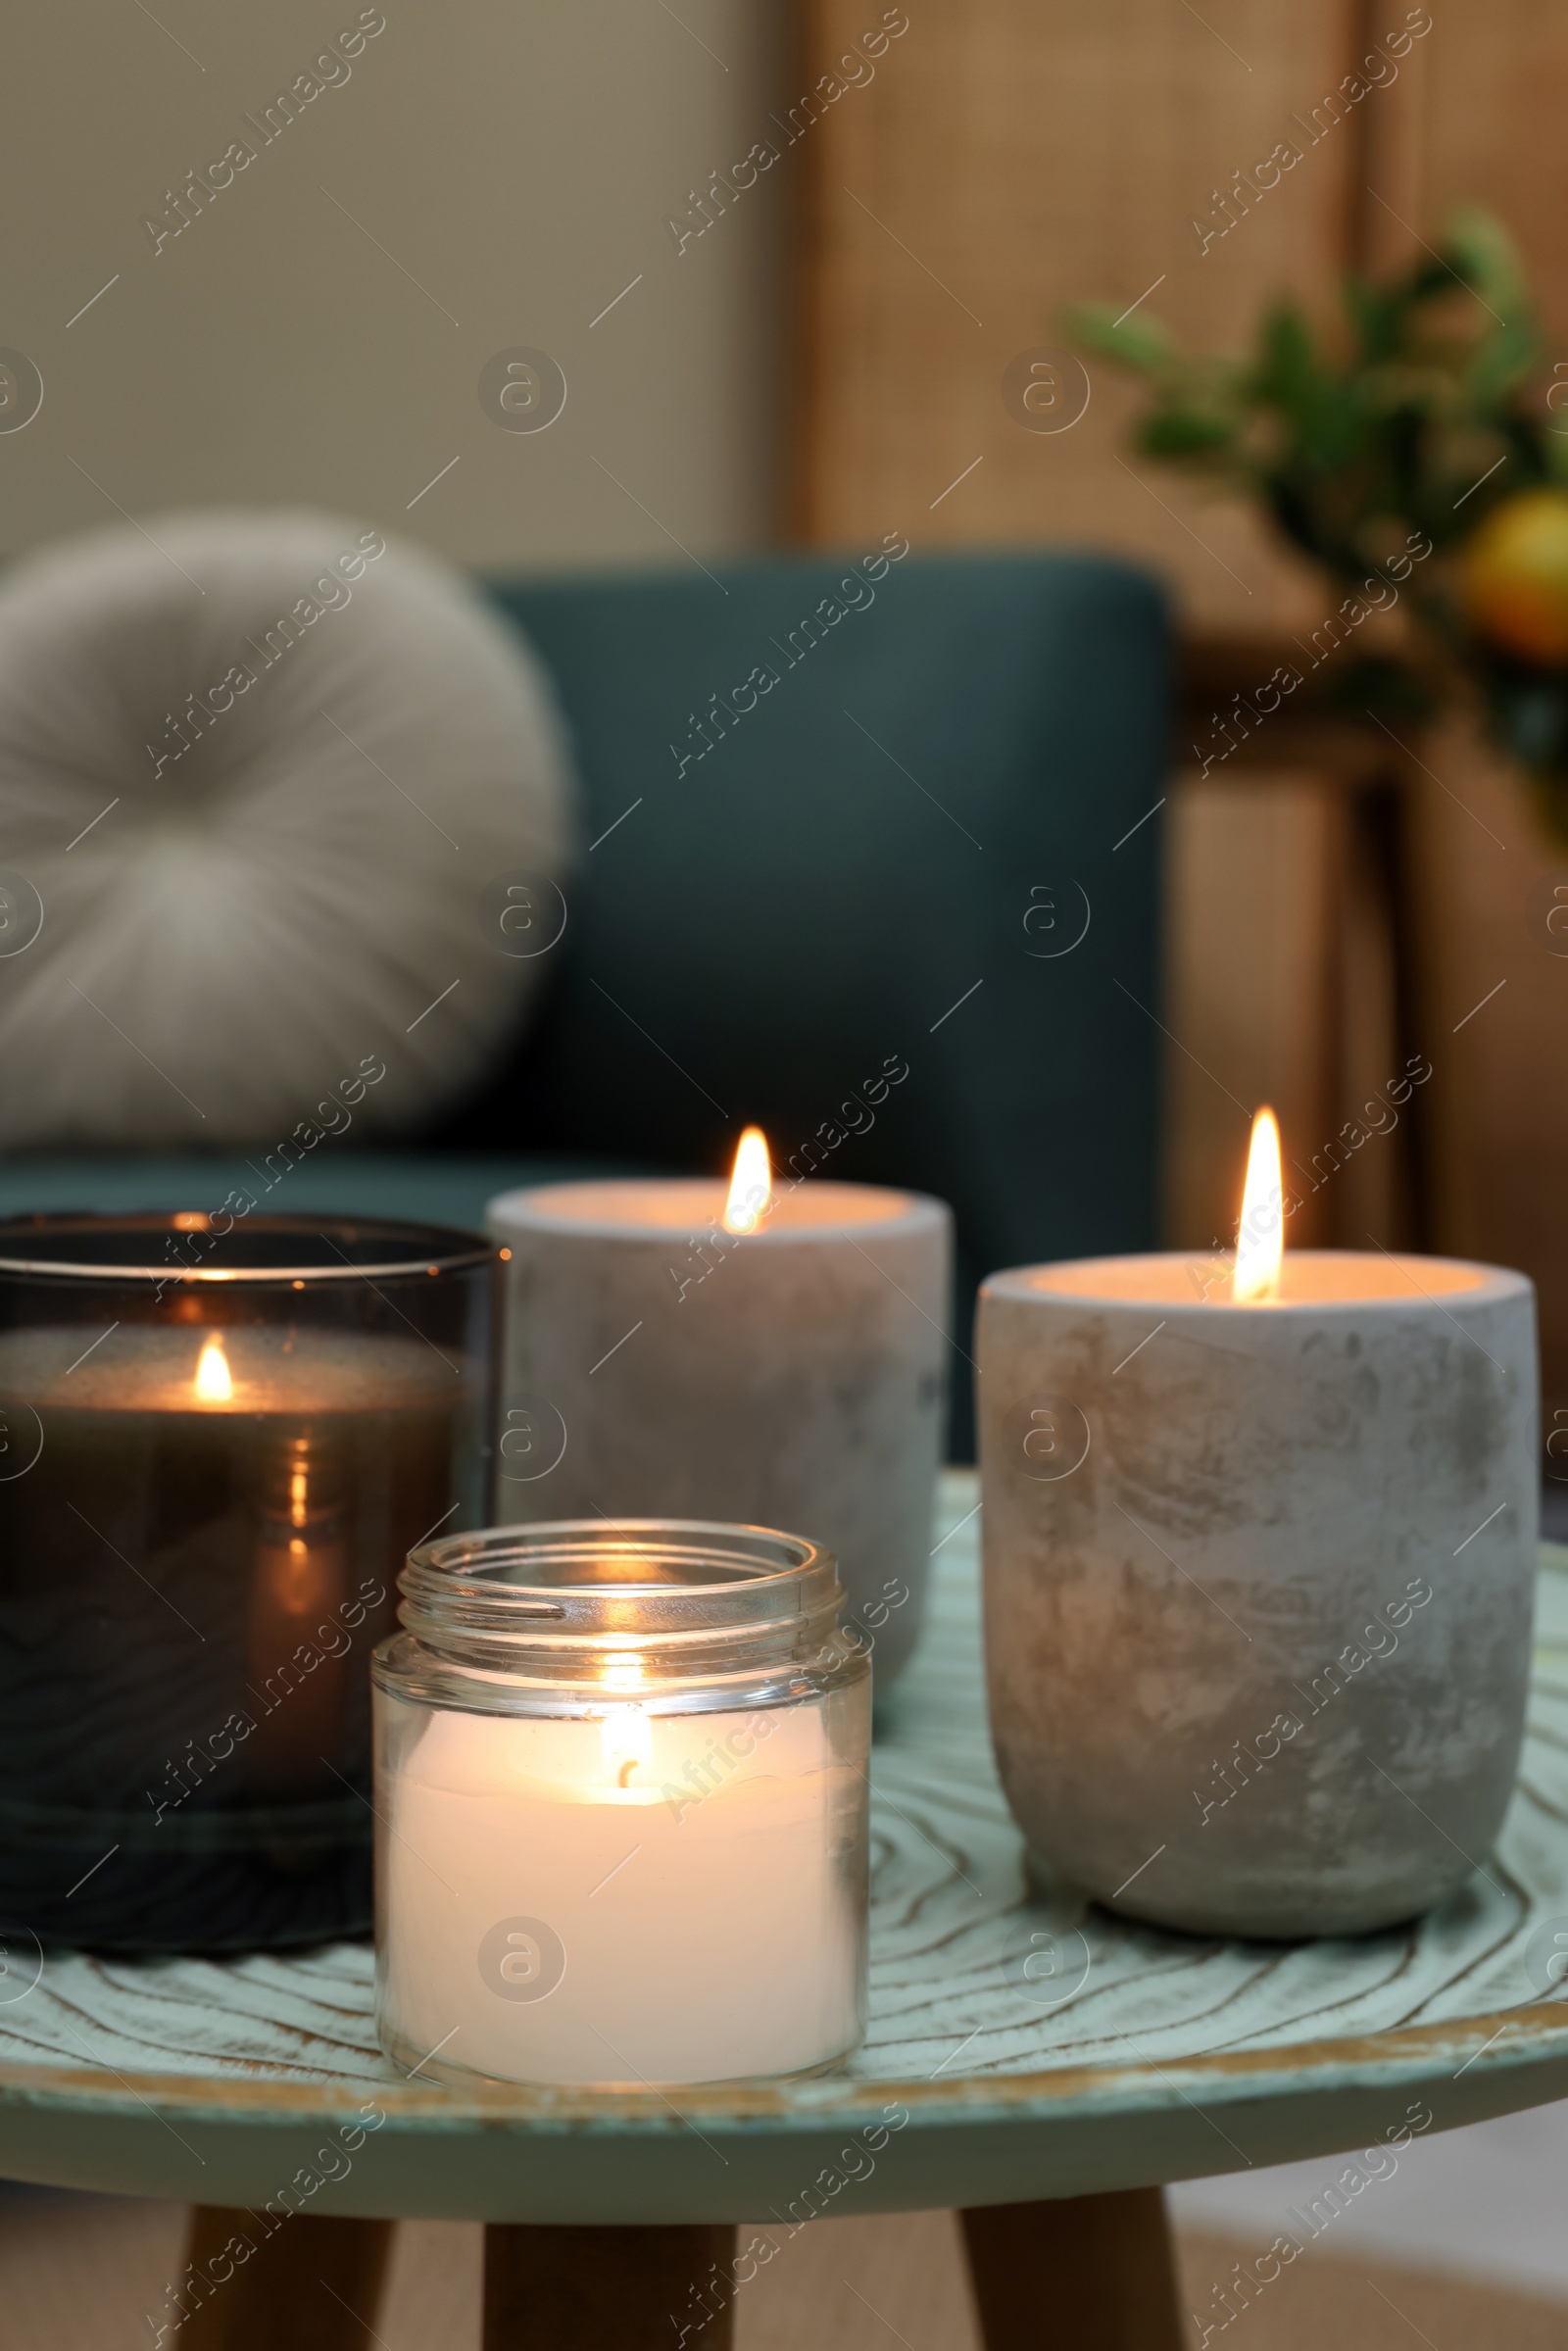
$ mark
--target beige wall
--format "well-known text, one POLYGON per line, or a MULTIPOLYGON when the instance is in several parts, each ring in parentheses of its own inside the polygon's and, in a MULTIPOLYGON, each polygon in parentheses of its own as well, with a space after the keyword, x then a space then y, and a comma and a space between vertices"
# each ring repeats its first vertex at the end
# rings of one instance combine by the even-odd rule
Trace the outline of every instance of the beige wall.
POLYGON ((776 103, 776 0, 678 0, 678 18, 659 0, 382 0, 386 29, 268 146, 247 125, 359 13, 359 0, 279 0, 254 11, 177 0, 87 0, 15 15, 7 33, 8 295, 0 340, 29 356, 45 378, 43 410, 24 432, 0 435, 0 553, 15 554, 58 533, 179 504, 307 502, 408 529, 455 559, 497 565, 684 560, 671 536, 702 557, 758 543, 769 527, 783 170, 775 170, 681 254, 664 223, 692 187, 746 154, 776 103), (546 433, 504 432, 480 411, 475 384, 486 359, 517 344, 544 347, 567 374, 567 408, 546 433), (231 185, 155 254, 142 217, 238 138, 259 150, 231 185), (589 321, 641 271, 643 280, 595 327, 589 321), (67 321, 118 271, 119 280, 69 327, 67 321), (408 503, 455 457, 460 462, 411 509, 408 503))

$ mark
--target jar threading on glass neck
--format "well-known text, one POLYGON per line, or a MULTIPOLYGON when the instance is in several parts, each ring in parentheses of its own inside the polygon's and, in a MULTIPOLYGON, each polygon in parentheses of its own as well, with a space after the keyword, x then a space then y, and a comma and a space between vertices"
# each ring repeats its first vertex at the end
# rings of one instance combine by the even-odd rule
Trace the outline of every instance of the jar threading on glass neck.
POLYGON ((438 1658, 537 1680, 603 1685, 608 1669, 633 1652, 647 1686, 789 1665, 823 1672, 842 1670, 858 1652, 836 1629, 844 1597, 833 1555, 808 1540, 769 1530, 690 1521, 553 1522, 448 1537, 416 1549, 400 1579, 405 1634, 438 1658))

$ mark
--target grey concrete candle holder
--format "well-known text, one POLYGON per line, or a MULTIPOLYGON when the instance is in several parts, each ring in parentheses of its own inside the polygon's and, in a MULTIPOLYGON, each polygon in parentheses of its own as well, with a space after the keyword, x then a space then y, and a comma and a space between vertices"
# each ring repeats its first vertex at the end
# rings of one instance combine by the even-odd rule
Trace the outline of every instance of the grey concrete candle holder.
POLYGON ((782 1196, 761 1230, 736 1237, 720 1228, 724 1185, 673 1179, 564 1185, 504 1195, 489 1205, 490 1230, 509 1249, 497 1511, 519 1522, 595 1516, 718 1519, 779 1527, 832 1549, 848 1597, 846 1623, 873 1655, 876 1688, 884 1690, 912 1648, 923 1605, 943 1424, 953 1217, 944 1202, 880 1187, 811 1182, 782 1196))
POLYGON ((1036 1860, 1118 1910, 1197 1933, 1284 1937, 1355 1934, 1411 1918, 1483 1867, 1511 1792, 1522 1732, 1533 1605, 1538 1513, 1534 1290, 1522 1276, 1482 1266, 1288 1251, 1284 1299, 1246 1307, 1202 1291, 1184 1257, 1129 1259, 1004 1272, 983 1285, 978 1319, 988 1674, 996 1752, 1010 1805, 1036 1860))

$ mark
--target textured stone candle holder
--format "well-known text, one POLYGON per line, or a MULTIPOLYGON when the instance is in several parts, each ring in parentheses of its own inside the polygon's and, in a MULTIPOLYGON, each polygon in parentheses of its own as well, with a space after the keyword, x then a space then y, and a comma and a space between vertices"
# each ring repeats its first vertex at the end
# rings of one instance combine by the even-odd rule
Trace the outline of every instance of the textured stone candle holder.
POLYGON ((1534 1290, 1521 1274, 1430 1258, 1288 1251, 1279 1300, 1235 1304, 1227 1275, 1176 1255, 1055 1265, 998 1273, 983 1285, 978 1315, 987 1657, 994 1739, 1005 1791, 1038 1872, 1065 1877, 1116 1910, 1193 1932, 1272 1937, 1346 1935, 1391 1926, 1428 1908, 1485 1863, 1510 1795, 1522 1734, 1538 1536, 1534 1290))
POLYGON ((848 1597, 848 1629, 872 1651, 876 1686, 884 1690, 912 1648, 923 1603, 942 1434, 952 1246, 952 1211, 935 1200, 879 1187, 811 1181, 778 1197, 760 1230, 738 1235, 721 1228, 727 1187, 717 1182, 648 1179, 561 1185, 507 1194, 489 1203, 489 1230, 509 1249, 499 1475, 501 1508, 517 1522, 608 1516, 715 1519, 787 1528, 833 1550, 848 1597))

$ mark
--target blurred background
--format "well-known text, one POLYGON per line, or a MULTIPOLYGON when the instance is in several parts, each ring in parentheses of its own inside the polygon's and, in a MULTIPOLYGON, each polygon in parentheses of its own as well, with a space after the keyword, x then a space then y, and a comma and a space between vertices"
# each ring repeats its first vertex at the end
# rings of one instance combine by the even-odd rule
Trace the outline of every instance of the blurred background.
MULTIPOLYGON (((1347 271, 1392 278, 1437 259, 1454 206, 1482 206, 1516 243, 1543 333, 1527 394, 1547 432, 1557 331, 1568 361, 1568 15, 1538 0, 1339 0, 1307 9, 1266 0, 457 0, 323 14, 318 0, 244 12, 211 1, 64 0, 12 21, 3 171, 12 239, 0 343, 36 364, 46 396, 25 433, 0 430, 1 553, 172 506, 311 506, 362 516, 490 572, 703 567, 775 548, 1072 546, 1130 556, 1169 585, 1180 646, 1163 831, 1163 1223, 1168 1244, 1202 1250, 1232 1234, 1251 1105, 1275 1103, 1303 1187, 1297 1242, 1410 1245, 1525 1267, 1541 1285, 1547 1432, 1568 1408, 1568 1089, 1561 1080, 1568 962, 1550 919, 1568 852, 1465 695, 1408 720, 1298 692, 1263 724, 1225 718, 1286 664, 1301 671, 1342 592, 1243 499, 1215 495, 1137 445, 1138 386, 1071 333, 1073 306, 1099 301, 1112 320, 1158 318, 1199 350, 1243 351, 1279 296, 1327 322, 1347 271), (488 361, 516 346, 546 349, 567 379, 566 407, 548 432, 497 431, 474 393, 488 361), (364 46, 286 122, 266 113, 336 34, 360 26, 364 46), (1391 1125, 1362 1112, 1417 1062, 1429 1068, 1391 1125), (255 159, 216 194, 211 164, 240 139, 255 159)), ((1444 2142, 1352 2249, 1405 2262, 1409 2296, 1434 2265, 1568 2296, 1545 2209, 1502 2225, 1560 2161, 1560 2138, 1527 2117, 1444 2142)), ((1226 2241, 1190 2258, 1194 2303, 1295 2184, 1185 2190, 1187 2226, 1226 2241)), ((1547 2341, 1561 2321, 1476 2307, 1464 2340, 1547 2341)), ((1482 515, 1502 492, 1482 455, 1449 511, 1482 515)), ((37 2340, 66 2340, 66 2320, 38 2301, 37 2340)), ((17 2261, 36 2224, 12 2210, 7 2247, 17 2261)))
POLYGON ((1453 203, 1484 204, 1517 240, 1548 324, 1568 294, 1556 109, 1568 74, 1568 21, 1543 5, 1287 9, 1274 0, 954 1, 934 12, 803 0, 596 0, 595 7, 387 9, 347 73, 262 144, 263 112, 336 30, 305 0, 247 16, 181 1, 78 4, 20 22, 4 169, 28 234, 10 261, 6 339, 36 361, 48 392, 34 426, 0 443, 6 550, 169 505, 303 503, 374 517, 466 563, 509 570, 710 562, 776 545, 1069 543, 1122 551, 1156 566, 1177 597, 1184 663, 1166 824, 1166 1237, 1205 1247, 1234 1220, 1247 1104, 1272 1099, 1303 1165, 1413 1053, 1437 1073, 1393 1134, 1353 1152, 1298 1219, 1298 1240, 1400 1241, 1524 1265, 1543 1284, 1548 1409, 1568 1393, 1568 1251, 1557 1211, 1568 1113, 1552 1055, 1568 975, 1533 909, 1567 855, 1540 826, 1517 778, 1460 714, 1419 731, 1291 710, 1217 761, 1215 719, 1309 639, 1338 595, 1255 514, 1139 456, 1129 436, 1139 395, 1119 371, 1090 360, 1088 408, 1069 430, 1027 429, 1003 378, 1021 354, 1062 343, 1066 308, 1091 297, 1162 318, 1198 347, 1239 351, 1282 291, 1327 318, 1344 270, 1400 271, 1432 250, 1453 203), (473 396, 485 361, 515 344, 547 348, 568 379, 567 407, 548 434, 496 432, 473 396), (240 138, 260 151, 231 186, 203 198, 189 179, 240 138), (1323 106, 1374 46, 1390 61, 1357 102, 1323 106), (1287 141, 1300 160, 1266 189, 1258 163, 1287 141))

